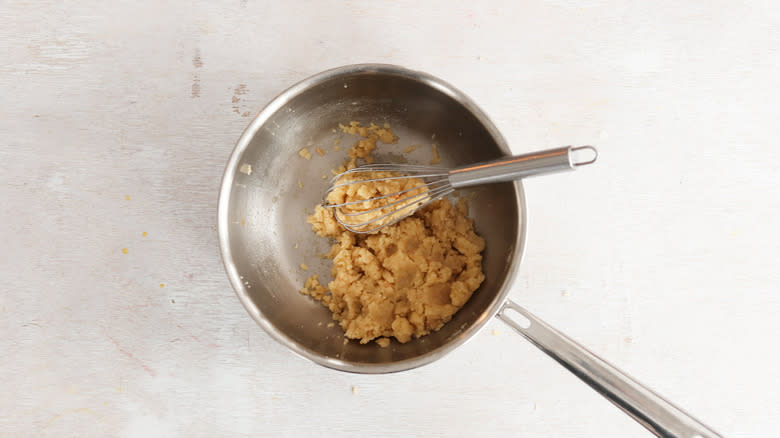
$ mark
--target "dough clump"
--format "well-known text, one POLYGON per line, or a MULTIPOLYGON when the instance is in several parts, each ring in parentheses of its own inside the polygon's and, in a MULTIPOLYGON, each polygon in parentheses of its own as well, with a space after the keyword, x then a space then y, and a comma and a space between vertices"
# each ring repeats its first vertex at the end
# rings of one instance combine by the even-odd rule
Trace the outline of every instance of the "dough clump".
MULTIPOLYGON (((316 274, 308 278, 301 292, 321 302, 333 312, 333 318, 344 329, 346 337, 365 343, 375 340, 382 347, 389 345, 389 338, 394 337, 398 342, 405 343, 440 329, 469 299, 484 280, 481 254, 485 246, 484 240, 474 232, 472 219, 467 218, 467 205, 461 201, 456 207, 447 199, 440 199, 425 206, 413 214, 372 234, 356 234, 345 229, 334 217, 334 209, 316 205, 314 213, 307 218, 315 234, 335 240, 328 255, 333 261, 331 272, 332 279, 325 288, 316 274)), ((397 142, 388 125, 361 133, 360 125, 353 121, 344 131, 377 140, 397 142)), ((372 187, 370 182, 364 184, 363 193, 382 193, 390 189, 386 187, 372 187)), ((358 141, 353 149, 363 149, 366 144, 358 141)), ((335 196, 340 200, 346 199, 343 193, 335 196)), ((359 154, 350 151, 352 161, 359 154)))

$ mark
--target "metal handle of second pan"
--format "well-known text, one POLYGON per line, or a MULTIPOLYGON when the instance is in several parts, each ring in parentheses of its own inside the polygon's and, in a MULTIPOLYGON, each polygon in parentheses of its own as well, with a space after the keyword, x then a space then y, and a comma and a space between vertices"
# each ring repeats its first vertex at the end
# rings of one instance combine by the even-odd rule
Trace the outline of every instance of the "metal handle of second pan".
POLYGON ((719 434, 695 418, 554 328, 511 300, 507 300, 496 316, 502 320, 544 352, 562 365, 658 437, 673 438, 723 438, 719 434))
POLYGON ((449 172, 449 182, 455 188, 459 188, 482 184, 511 181, 528 177, 572 170, 577 167, 594 163, 599 155, 594 146, 563 147, 507 157, 492 161, 468 165, 454 169, 449 172))

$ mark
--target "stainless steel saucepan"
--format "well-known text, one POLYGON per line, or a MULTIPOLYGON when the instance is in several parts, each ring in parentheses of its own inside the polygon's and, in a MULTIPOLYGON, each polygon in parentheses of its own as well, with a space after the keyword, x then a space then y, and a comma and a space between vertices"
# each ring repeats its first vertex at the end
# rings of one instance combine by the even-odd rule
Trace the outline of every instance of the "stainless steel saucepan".
MULTIPOLYGON (((389 65, 366 64, 347 66, 319 73, 292 86, 270 102, 254 119, 241 136, 226 166, 220 193, 218 219, 220 249, 230 281, 246 310, 271 336, 296 353, 326 367, 356 373, 387 373, 411 369, 439 359, 476 334, 492 317, 497 316, 656 435, 667 437, 718 437, 717 433, 506 298, 522 257, 526 235, 526 209, 522 182, 508 182, 475 189, 471 204, 476 229, 486 241, 483 264, 486 280, 464 307, 440 331, 404 344, 394 342, 388 347, 344 341, 342 329, 331 324, 331 314, 323 306, 298 292, 307 274, 318 273, 327 279, 328 263, 315 255, 327 252, 328 243, 314 235, 304 218, 326 191, 331 168, 338 167, 345 153, 332 151, 342 135, 333 128, 349 120, 390 124, 405 145, 438 143, 443 166, 451 167, 494 159, 510 154, 510 149, 492 122, 468 97, 444 81, 427 74, 389 65), (297 154, 303 147, 322 148, 324 155, 316 154, 308 161, 297 154), (302 262, 310 267, 306 273, 299 267, 302 262)), ((397 162, 407 158, 379 147, 377 162, 397 162)), ((430 148, 421 148, 411 153, 408 161, 424 163, 430 158, 430 148)))

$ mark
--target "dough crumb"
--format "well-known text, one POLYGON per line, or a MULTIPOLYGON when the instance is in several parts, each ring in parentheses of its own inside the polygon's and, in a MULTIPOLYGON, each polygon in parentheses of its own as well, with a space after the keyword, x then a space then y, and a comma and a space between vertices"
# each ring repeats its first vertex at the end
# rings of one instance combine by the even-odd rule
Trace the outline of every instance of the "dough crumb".
POLYGON ((415 150, 421 146, 417 145, 409 145, 404 151, 404 153, 410 153, 414 151, 415 150))
POLYGON ((467 200, 464 198, 460 198, 456 206, 457 210, 462 214, 467 217, 469 210, 467 200))
POLYGON ((357 167, 357 159, 362 159, 368 164, 374 163, 374 158, 370 153, 376 149, 377 143, 379 141, 386 144, 395 144, 399 140, 390 127, 381 127, 371 123, 367 127, 362 125, 356 121, 351 121, 348 125, 338 124, 341 131, 345 133, 362 137, 362 139, 357 141, 352 148, 348 149, 348 158, 337 174, 353 168, 357 167))
POLYGON ((493 331, 492 329, 492 334, 493 336, 497 336, 501 333, 499 331, 494 329, 493 331))
POLYGON ((297 184, 299 189, 303 189, 304 186, 301 180, 299 178, 298 180, 298 184, 297 184))
POLYGON ((324 156, 324 152, 323 151, 320 147, 316 147, 315 150, 316 153, 321 156, 324 156))
POLYGON ((306 149, 305 147, 301 149, 298 154, 302 157, 307 160, 310 160, 312 156, 310 152, 307 148, 306 149))
POLYGON ((438 164, 441 162, 441 158, 438 151, 438 146, 435 142, 433 145, 432 143, 432 151, 433 157, 430 162, 431 165, 438 164))
POLYGON ((336 324, 332 322, 328 324, 327 327, 330 328, 334 327, 335 325, 336 324))
POLYGON ((251 175, 252 173, 252 167, 250 164, 246 164, 246 163, 241 165, 239 171, 247 175, 251 175))
POLYGON ((123 254, 128 254, 129 251, 128 248, 122 248, 122 250, 121 250, 123 254))
POLYGON ((353 386, 351 389, 353 394, 358 394, 358 390, 357 386, 353 386))
POLYGON ((295 249, 297 249, 299 246, 298 242, 297 244, 296 242, 293 247, 295 249))
POLYGON ((376 342, 380 347, 385 348, 389 346, 390 344, 390 339, 385 337, 383 337, 378 339, 377 338, 376 342))
POLYGON ((300 267, 301 269, 305 271, 308 270, 308 266, 306 264, 302 263, 301 262, 300 267))
POLYGON ((340 143, 340 139, 339 138, 335 138, 333 142, 334 150, 339 150, 335 148, 338 147, 339 143, 340 143))
POLYGON ((324 303, 329 302, 330 300, 330 295, 327 295, 327 289, 319 283, 318 275, 312 275, 305 281, 304 286, 300 291, 300 293, 310 296, 324 303))

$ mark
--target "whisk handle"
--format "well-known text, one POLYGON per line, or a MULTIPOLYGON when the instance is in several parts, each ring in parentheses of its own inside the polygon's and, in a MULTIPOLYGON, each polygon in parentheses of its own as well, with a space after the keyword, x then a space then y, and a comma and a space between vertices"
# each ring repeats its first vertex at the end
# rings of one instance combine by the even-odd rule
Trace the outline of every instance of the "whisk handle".
POLYGON ((493 161, 474 164, 451 170, 449 174, 449 182, 455 188, 471 186, 481 184, 511 181, 531 176, 551 173, 575 169, 578 166, 590 164, 595 162, 598 154, 596 149, 592 146, 583 146, 577 147, 568 146, 508 157, 493 161), (589 155, 583 159, 582 154, 589 155))

